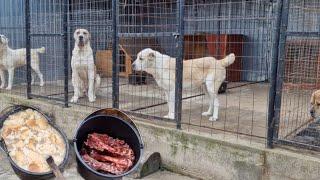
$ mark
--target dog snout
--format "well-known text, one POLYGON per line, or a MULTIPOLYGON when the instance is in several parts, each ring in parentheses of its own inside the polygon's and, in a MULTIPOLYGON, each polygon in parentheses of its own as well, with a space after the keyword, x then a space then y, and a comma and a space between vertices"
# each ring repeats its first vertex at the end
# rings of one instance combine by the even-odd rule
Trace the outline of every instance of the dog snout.
POLYGON ((311 107, 310 112, 311 117, 315 118, 315 112, 313 108, 312 109, 311 107))
POLYGON ((136 66, 133 62, 132 67, 132 69, 135 70, 136 68, 136 66))
POLYGON ((84 38, 81 34, 79 37, 80 42, 81 40, 82 42, 84 38))

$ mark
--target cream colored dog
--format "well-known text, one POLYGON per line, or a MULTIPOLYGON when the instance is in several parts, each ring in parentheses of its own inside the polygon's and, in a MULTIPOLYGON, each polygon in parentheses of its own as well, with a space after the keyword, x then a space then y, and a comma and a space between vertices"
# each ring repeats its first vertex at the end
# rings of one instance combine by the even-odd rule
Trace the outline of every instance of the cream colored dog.
POLYGON ((311 102, 311 108, 310 113, 312 117, 318 119, 316 118, 320 118, 320 90, 315 91, 313 94, 312 93, 310 104, 311 102))
MULTIPOLYGON (((4 35, 0 35, 0 77, 1 83, 0 87, 1 89, 5 87, 6 80, 5 79, 5 71, 8 71, 8 83, 7 90, 11 90, 13 85, 14 76, 14 72, 15 68, 16 68, 26 65, 26 50, 25 48, 21 49, 17 49, 15 50, 10 48, 8 44, 9 40, 4 35)), ((35 49, 31 49, 31 68, 35 71, 31 73, 32 77, 32 81, 31 84, 34 84, 34 72, 36 73, 40 80, 40 86, 44 86, 43 74, 40 72, 39 63, 40 62, 39 53, 43 53, 45 52, 45 48, 43 47, 41 48, 35 49)))
POLYGON ((96 72, 96 67, 94 63, 93 52, 90 44, 90 40, 91 36, 87 29, 77 29, 74 33, 75 44, 72 53, 71 65, 72 71, 72 84, 74 88, 74 95, 71 100, 71 102, 77 102, 80 97, 84 96, 86 92, 90 102, 94 102, 96 99, 95 93, 96 89, 100 86, 100 81, 101 81, 100 77, 96 72))
MULTIPOLYGON (((201 115, 210 116, 209 121, 216 121, 218 118, 219 101, 217 96, 220 85, 225 80, 226 76, 226 67, 232 64, 235 60, 235 54, 231 54, 221 60, 217 60, 212 57, 207 57, 183 61, 183 89, 201 87, 204 83, 208 94, 210 99, 209 108, 207 112, 202 113, 201 115)), ((154 77, 158 85, 164 90, 166 95, 169 108, 169 113, 164 117, 167 118, 174 119, 175 97, 175 69, 176 59, 149 48, 143 50, 138 53, 137 58, 132 65, 133 69, 139 71, 145 71, 150 74, 154 77)))

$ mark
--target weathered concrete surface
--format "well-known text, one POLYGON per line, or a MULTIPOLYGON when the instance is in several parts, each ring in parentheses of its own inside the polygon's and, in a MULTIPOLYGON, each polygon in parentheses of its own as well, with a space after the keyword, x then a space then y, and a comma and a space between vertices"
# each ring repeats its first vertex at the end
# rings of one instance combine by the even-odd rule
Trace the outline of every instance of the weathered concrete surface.
MULTIPOLYGON (((155 173, 145 177, 141 179, 146 180, 160 180, 158 179, 167 180, 194 180, 194 178, 192 178, 178 174, 167 171, 159 171, 155 173)), ((0 150, 0 162, 1 160, 0 169, 0 179, 3 180, 19 180, 19 179, 14 173, 9 164, 9 163, 4 154, 0 150)), ((83 178, 77 173, 76 164, 72 163, 67 168, 63 173, 63 176, 68 180, 82 180, 83 178)), ((132 178, 128 177, 124 177, 123 180, 135 180, 132 178)))
MULTIPOLYGON (((163 165, 170 170, 181 173, 204 179, 237 179, 241 180, 246 179, 311 179, 320 179, 320 160, 318 156, 303 152, 297 152, 280 149, 265 149, 263 144, 259 144, 249 143, 240 139, 235 140, 226 136, 220 137, 218 134, 213 136, 200 135, 197 133, 181 131, 171 128, 156 125, 136 120, 136 123, 142 135, 145 145, 146 150, 160 152, 161 154, 163 165)), ((76 128, 82 119, 90 113, 94 109, 75 106, 68 108, 64 108, 60 105, 50 103, 38 100, 27 100, 11 95, 0 95, 0 109, 2 109, 12 102, 40 106, 42 111, 47 112, 54 116, 58 125, 65 131, 69 138, 72 138, 76 128)))

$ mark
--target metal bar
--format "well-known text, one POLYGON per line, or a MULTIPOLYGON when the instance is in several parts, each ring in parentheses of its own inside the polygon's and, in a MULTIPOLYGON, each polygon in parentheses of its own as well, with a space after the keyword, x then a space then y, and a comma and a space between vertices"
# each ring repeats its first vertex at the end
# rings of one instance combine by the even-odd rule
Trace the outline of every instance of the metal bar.
POLYGON ((279 43, 278 52, 279 50, 278 57, 278 63, 276 91, 275 104, 274 108, 275 112, 274 117, 274 128, 275 126, 273 137, 274 139, 278 139, 279 126, 280 118, 281 103, 282 95, 282 91, 283 79, 285 68, 285 63, 284 65, 285 59, 285 52, 286 40, 287 36, 286 35, 288 23, 289 9, 289 0, 283 0, 282 12, 281 21, 279 43))
POLYGON ((287 36, 291 36, 302 37, 319 37, 319 32, 287 32, 287 36))
POLYGON ((30 29, 31 25, 30 24, 30 0, 26 0, 25 3, 25 24, 26 30, 25 28, 26 38, 26 58, 27 82, 27 98, 30 99, 31 99, 31 44, 30 29))
MULTIPOLYGON (((235 133, 235 131, 230 130, 226 129, 216 128, 212 126, 205 126, 197 124, 187 123, 181 123, 182 125, 186 125, 191 126, 203 128, 213 130, 224 132, 230 133, 233 134, 235 133)), ((265 139, 265 137, 264 136, 260 136, 252 134, 244 133, 240 132, 236 132, 238 135, 242 135, 246 136, 253 137, 261 139, 265 139)))
POLYGON ((315 145, 307 144, 302 143, 294 141, 286 140, 279 139, 279 140, 275 142, 276 144, 281 145, 287 145, 297 147, 303 149, 313 150, 316 151, 320 151, 320 147, 315 145))
POLYGON ((113 33, 112 40, 113 38, 112 51, 113 49, 112 54, 112 107, 115 108, 119 108, 119 65, 118 67, 119 62, 118 51, 119 53, 118 46, 119 42, 118 33, 118 28, 117 26, 119 21, 118 20, 118 1, 116 0, 112 0, 112 18, 113 24, 112 23, 113 33))
POLYGON ((34 94, 30 94, 30 97, 39 98, 43 99, 52 100, 60 102, 64 102, 62 98, 57 98, 49 96, 41 95, 34 94))
POLYGON ((174 106, 175 112, 174 117, 177 123, 177 129, 181 129, 182 105, 182 93, 183 73, 183 66, 184 46, 184 0, 177 0, 177 4, 178 12, 177 16, 178 26, 177 47, 177 49, 178 55, 176 59, 175 76, 176 77, 175 82, 175 108, 174 106))
POLYGON ((160 37, 167 36, 171 36, 174 34, 171 32, 158 32, 154 33, 119 33, 119 35, 118 33, 119 37, 160 37))
POLYGON ((64 106, 67 107, 68 107, 69 91, 68 87, 69 83, 69 45, 69 41, 68 43, 69 38, 68 17, 69 11, 68 13, 69 7, 69 0, 64 0, 64 6, 63 25, 63 32, 64 50, 64 106))
POLYGON ((45 33, 36 34, 38 33, 31 33, 30 36, 44 36, 48 37, 57 36, 64 36, 64 33, 60 34, 62 33, 45 34, 45 33))
POLYGON ((267 143, 268 148, 273 148, 273 142, 278 139, 279 117, 275 115, 276 113, 276 108, 280 108, 281 104, 277 98, 279 98, 279 94, 278 87, 278 80, 280 80, 279 73, 278 73, 281 68, 279 68, 280 62, 284 52, 285 41, 283 41, 287 29, 286 24, 284 20, 288 18, 288 0, 278 0, 278 6, 276 24, 276 31, 274 36, 273 57, 271 67, 270 89, 269 92, 268 120, 267 143))
POLYGON ((276 24, 276 30, 274 36, 274 41, 273 48, 274 50, 272 56, 271 70, 270 85, 269 93, 268 112, 268 121, 267 142, 267 147, 272 149, 273 145, 273 141, 274 127, 275 129, 274 122, 274 103, 276 95, 276 84, 277 76, 278 56, 279 52, 278 50, 279 44, 279 40, 281 21, 282 9, 283 1, 281 0, 278 3, 277 7, 277 12, 276 17, 277 15, 276 24))
POLYGON ((172 122, 170 123, 175 122, 171 119, 168 119, 166 118, 153 115, 149 115, 135 112, 125 110, 121 110, 124 112, 128 114, 133 116, 138 117, 145 119, 150 119, 159 120, 167 122, 172 122))

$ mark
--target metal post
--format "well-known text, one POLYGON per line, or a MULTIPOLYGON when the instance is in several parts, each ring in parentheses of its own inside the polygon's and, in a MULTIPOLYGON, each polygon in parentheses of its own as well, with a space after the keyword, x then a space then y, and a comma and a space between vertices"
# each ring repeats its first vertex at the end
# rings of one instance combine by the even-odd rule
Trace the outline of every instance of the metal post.
POLYGON ((112 76, 112 103, 113 101, 112 107, 115 108, 119 108, 119 66, 119 62, 118 51, 119 53, 118 46, 118 26, 117 28, 118 22, 118 1, 116 0, 112 0, 112 19, 113 23, 112 27, 113 29, 113 33, 112 40, 113 38, 112 51, 112 76))
POLYGON ((174 116, 177 123, 177 129, 181 129, 182 106, 182 93, 183 73, 183 68, 184 48, 184 0, 178 0, 177 3, 178 12, 177 17, 178 26, 177 43, 177 49, 178 55, 176 59, 175 78, 176 76, 175 83, 175 112, 174 116))
POLYGON ((271 75, 269 95, 268 118, 267 146, 268 148, 272 148, 274 140, 278 139, 278 133, 280 113, 281 103, 281 98, 282 78, 284 70, 284 66, 283 61, 284 63, 285 48, 286 34, 287 26, 288 22, 289 4, 288 0, 279 0, 278 3, 276 29, 274 40, 275 42, 273 48, 274 49, 273 53, 273 57, 271 67, 271 75))
POLYGON ((69 0, 64 0, 64 8, 63 27, 63 32, 64 50, 64 103, 65 107, 68 107, 68 97, 69 89, 68 91, 69 79, 69 41, 69 37, 68 20, 69 0))
POLYGON ((27 98, 30 99, 31 99, 31 44, 30 27, 30 0, 26 0, 25 3, 25 25, 26 43, 26 53, 27 75, 27 98))

